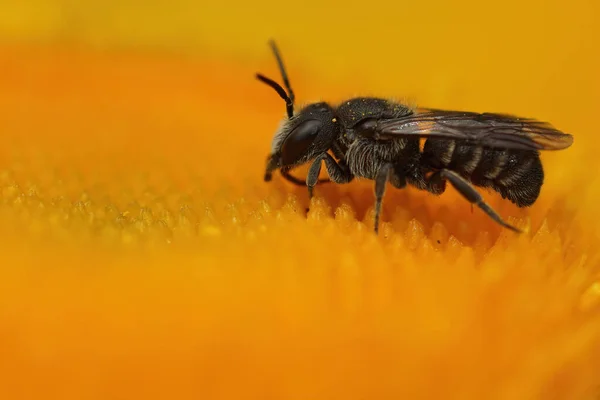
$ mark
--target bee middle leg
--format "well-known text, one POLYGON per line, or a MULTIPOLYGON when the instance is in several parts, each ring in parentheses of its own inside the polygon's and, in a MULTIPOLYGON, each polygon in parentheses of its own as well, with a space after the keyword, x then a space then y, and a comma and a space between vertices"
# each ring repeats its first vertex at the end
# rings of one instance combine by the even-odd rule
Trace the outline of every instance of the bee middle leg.
POLYGON ((385 191, 385 187, 388 180, 395 188, 402 188, 406 186, 406 179, 397 174, 394 168, 394 164, 389 163, 383 165, 378 172, 375 181, 375 203, 374 230, 377 235, 378 233, 383 198, 385 191))
POLYGON ((306 184, 308 188, 309 198, 310 200, 313 196, 313 190, 319 180, 318 178, 322 167, 322 161, 325 161, 326 168, 329 176, 332 182, 340 184, 349 183, 354 177, 346 163, 342 161, 338 164, 334 158, 328 153, 324 153, 316 158, 313 162, 309 170, 306 180, 306 184))
POLYGON ((450 182, 455 189, 466 199, 471 203, 471 206, 476 205, 486 213, 489 217, 502 226, 516 232, 521 233, 522 231, 504 221, 496 211, 484 201, 483 197, 479 194, 474 186, 457 173, 446 169, 442 169, 432 174, 428 180, 428 190, 433 193, 440 194, 445 190, 444 180, 450 182))

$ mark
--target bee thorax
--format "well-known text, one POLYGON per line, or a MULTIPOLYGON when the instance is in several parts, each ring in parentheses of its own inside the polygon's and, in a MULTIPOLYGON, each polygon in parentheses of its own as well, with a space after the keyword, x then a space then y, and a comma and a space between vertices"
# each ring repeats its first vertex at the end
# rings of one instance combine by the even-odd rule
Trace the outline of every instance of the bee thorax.
POLYGON ((346 156, 348 165, 353 175, 368 179, 375 179, 379 170, 383 165, 391 163, 396 164, 401 163, 415 152, 409 150, 407 146, 407 140, 403 139, 384 141, 378 141, 371 139, 359 138, 350 144, 346 156))

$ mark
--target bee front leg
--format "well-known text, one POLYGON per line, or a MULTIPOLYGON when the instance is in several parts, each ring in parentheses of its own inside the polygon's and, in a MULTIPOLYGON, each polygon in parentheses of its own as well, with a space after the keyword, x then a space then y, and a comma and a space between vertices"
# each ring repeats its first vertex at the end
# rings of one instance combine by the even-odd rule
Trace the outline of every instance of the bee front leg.
POLYGON ((313 196, 313 190, 318 181, 318 179, 321 169, 322 161, 325 161, 327 171, 330 178, 334 183, 342 184, 350 182, 354 177, 346 163, 342 159, 339 164, 329 153, 323 153, 314 160, 309 170, 306 180, 306 184, 308 188, 309 198, 310 200, 313 196))

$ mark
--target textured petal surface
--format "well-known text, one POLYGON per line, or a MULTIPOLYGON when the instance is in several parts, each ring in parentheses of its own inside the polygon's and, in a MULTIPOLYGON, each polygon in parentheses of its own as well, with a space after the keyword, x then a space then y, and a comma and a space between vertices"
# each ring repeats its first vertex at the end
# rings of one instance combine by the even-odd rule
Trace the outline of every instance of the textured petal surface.
POLYGON ((313 1, 297 5, 271 1, 221 4, 176 0, 170 2, 12 0, 0 4, 0 328, 0 398, 7 399, 543 399, 596 399, 600 394, 600 191, 597 116, 600 105, 598 2, 580 0, 566 8, 563 3, 503 1, 502 8, 474 1, 367 4, 348 0, 343 6, 313 1), (408 98, 428 107, 511 113, 548 120, 576 137, 572 148, 543 155, 546 177, 540 200, 530 210, 518 210, 491 192, 484 196, 499 213, 530 232, 519 237, 496 226, 451 189, 439 198, 413 189, 386 192, 381 236, 372 235, 372 182, 319 186, 310 205, 304 188, 288 185, 277 174, 271 183, 261 181, 272 135, 284 114, 284 104, 272 91, 253 79, 256 71, 279 78, 266 42, 272 36, 278 38, 299 101, 338 100, 358 94, 408 98))

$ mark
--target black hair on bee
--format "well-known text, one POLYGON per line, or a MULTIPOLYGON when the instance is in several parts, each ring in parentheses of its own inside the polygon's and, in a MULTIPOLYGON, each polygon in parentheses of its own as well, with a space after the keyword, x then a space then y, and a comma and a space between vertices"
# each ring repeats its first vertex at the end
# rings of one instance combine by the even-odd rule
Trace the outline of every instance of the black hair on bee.
POLYGON ((255 75, 258 79, 275 90, 286 103, 287 119, 283 120, 273 139, 264 177, 265 181, 271 180, 273 171, 279 170, 284 178, 295 184, 307 186, 310 199, 317 184, 331 181, 339 184, 350 183, 355 177, 374 180, 375 203, 374 232, 378 232, 382 201, 387 183, 398 189, 409 185, 436 195, 444 193, 447 181, 470 203, 477 206, 500 225, 516 232, 522 232, 503 220, 484 200, 475 187, 489 188, 520 207, 528 207, 534 204, 539 196, 544 179, 544 172, 538 151, 566 149, 572 145, 574 136, 559 131, 548 123, 533 119, 494 113, 481 113, 410 107, 401 103, 374 97, 355 97, 334 105, 324 102, 313 103, 295 111, 295 99, 282 58, 275 42, 271 41, 270 45, 277 61, 285 88, 261 74, 255 75), (303 164, 311 164, 305 181, 295 177, 289 171, 303 164), (329 179, 318 179, 324 161, 329 179), (425 143, 422 149, 419 142, 423 139, 425 143))

